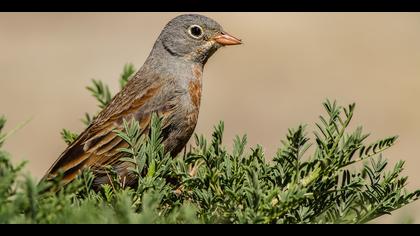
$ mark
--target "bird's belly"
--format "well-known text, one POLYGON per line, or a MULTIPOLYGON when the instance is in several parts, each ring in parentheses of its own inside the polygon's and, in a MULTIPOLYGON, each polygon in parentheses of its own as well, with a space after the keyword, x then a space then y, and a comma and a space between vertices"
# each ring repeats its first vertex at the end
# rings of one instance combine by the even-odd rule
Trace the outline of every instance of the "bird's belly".
POLYGON ((186 109, 182 112, 179 113, 179 116, 172 118, 174 119, 166 129, 162 130, 162 134, 164 139, 163 144, 166 152, 170 152, 174 158, 185 146, 188 142, 194 132, 197 123, 199 111, 197 107, 193 109, 186 109))
MULTIPOLYGON (((198 109, 179 109, 176 115, 167 120, 167 124, 163 123, 162 135, 164 148, 165 152, 169 152, 173 158, 174 157, 183 150, 183 149, 188 142, 194 131, 198 118, 198 109)), ((132 163, 126 162, 117 162, 113 164, 113 165, 118 174, 124 179, 127 185, 131 186, 137 183, 137 177, 132 173, 128 172, 128 167, 133 167, 132 163)), ((109 176, 105 175, 101 172, 102 173, 96 173, 96 177, 94 183, 95 185, 99 185, 105 183, 109 183, 109 176)))

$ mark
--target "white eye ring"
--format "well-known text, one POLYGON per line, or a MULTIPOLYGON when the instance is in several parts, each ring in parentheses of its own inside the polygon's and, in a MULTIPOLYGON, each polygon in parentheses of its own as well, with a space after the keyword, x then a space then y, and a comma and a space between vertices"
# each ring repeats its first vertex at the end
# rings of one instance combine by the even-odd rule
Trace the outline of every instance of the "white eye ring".
POLYGON ((190 36, 196 39, 200 39, 204 34, 203 28, 201 26, 197 25, 192 25, 188 28, 188 32, 190 36))

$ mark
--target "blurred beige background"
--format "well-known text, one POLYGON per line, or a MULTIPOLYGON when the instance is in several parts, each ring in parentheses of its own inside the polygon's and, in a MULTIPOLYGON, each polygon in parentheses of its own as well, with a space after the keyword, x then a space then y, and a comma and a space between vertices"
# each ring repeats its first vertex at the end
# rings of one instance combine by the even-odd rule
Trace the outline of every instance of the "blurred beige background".
MULTIPOLYGON (((214 124, 219 120, 225 120, 225 143, 231 147, 233 135, 247 133, 251 145, 262 144, 267 154, 271 157, 289 128, 302 123, 313 124, 323 110, 321 104, 325 98, 337 99, 340 104, 357 103, 353 127, 363 124, 365 131, 372 133, 371 140, 395 134, 400 135, 399 143, 384 155, 394 163, 400 159, 407 160, 405 174, 409 176, 409 189, 420 188, 419 154, 420 138, 420 111, 418 104, 420 100, 420 14, 416 13, 204 13, 223 25, 228 32, 243 39, 245 44, 220 50, 209 60, 204 73, 204 89, 198 125, 196 131, 209 137, 214 124)), ((80 121, 86 111, 92 113, 97 111, 96 103, 85 88, 93 77, 107 82, 114 92, 118 89, 118 78, 125 63, 132 62, 139 68, 147 56, 162 27, 178 13, 0 13, 0 114, 6 115, 9 121, 6 127, 7 131, 26 119, 33 117, 30 123, 9 139, 5 146, 12 154, 16 161, 29 160, 28 169, 35 177, 41 177, 66 146, 59 136, 60 129, 66 128, 79 132, 85 127, 80 121)), ((420 223, 420 201, 396 212, 393 216, 382 217, 378 222, 394 223, 409 215, 414 216, 415 222, 420 223)))

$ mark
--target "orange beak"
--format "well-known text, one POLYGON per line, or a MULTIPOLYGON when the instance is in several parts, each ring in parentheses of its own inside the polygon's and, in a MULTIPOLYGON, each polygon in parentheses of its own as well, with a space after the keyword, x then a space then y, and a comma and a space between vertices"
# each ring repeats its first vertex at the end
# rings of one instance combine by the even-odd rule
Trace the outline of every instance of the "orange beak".
POLYGON ((230 35, 229 34, 225 32, 221 32, 220 34, 216 35, 213 39, 218 43, 223 46, 236 45, 242 44, 242 40, 230 35))

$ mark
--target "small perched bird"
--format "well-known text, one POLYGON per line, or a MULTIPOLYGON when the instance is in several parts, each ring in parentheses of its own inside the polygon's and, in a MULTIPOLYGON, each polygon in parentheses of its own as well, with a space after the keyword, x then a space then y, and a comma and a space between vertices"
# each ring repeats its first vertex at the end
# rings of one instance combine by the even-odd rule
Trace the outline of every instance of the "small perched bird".
POLYGON ((105 169, 106 166, 111 166, 126 182, 128 186, 136 184, 136 177, 127 170, 131 163, 120 161, 122 154, 118 149, 128 147, 127 143, 118 136, 114 130, 122 130, 123 120, 136 119, 146 133, 150 129, 151 113, 157 113, 162 119, 162 129, 164 150, 175 156, 183 149, 193 133, 197 122, 201 97, 203 68, 209 58, 222 46, 241 44, 241 40, 226 33, 217 22, 205 16, 194 14, 187 14, 174 17, 164 28, 157 39, 145 63, 126 85, 98 115, 93 121, 79 136, 59 157, 44 176, 44 180, 52 179, 59 173, 63 174, 63 184, 70 182, 85 168, 89 168, 93 171, 95 178, 93 184, 95 188, 110 181, 105 169))

